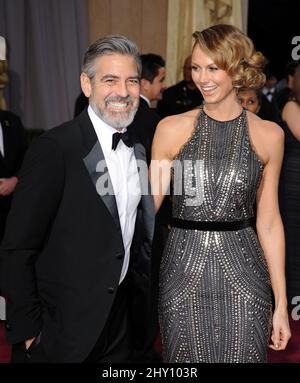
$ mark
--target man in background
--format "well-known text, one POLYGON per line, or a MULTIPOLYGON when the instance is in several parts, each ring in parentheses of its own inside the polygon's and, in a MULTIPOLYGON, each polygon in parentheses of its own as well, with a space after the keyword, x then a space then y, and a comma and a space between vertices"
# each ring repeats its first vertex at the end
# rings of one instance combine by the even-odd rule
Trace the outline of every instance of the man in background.
POLYGON ((166 89, 163 93, 162 100, 158 102, 157 111, 161 117, 183 113, 193 109, 201 105, 203 100, 201 93, 195 85, 192 79, 191 72, 191 55, 185 59, 183 70, 183 75, 184 79, 178 83, 166 89))
POLYGON ((138 139, 144 146, 146 150, 147 162, 149 166, 151 157, 151 146, 156 127, 158 124, 161 118, 151 106, 152 102, 157 101, 161 98, 164 87, 165 75, 165 60, 159 55, 151 53, 141 55, 142 69, 140 85, 141 86, 140 93, 140 104, 132 124, 128 128, 129 131, 136 135, 138 139))

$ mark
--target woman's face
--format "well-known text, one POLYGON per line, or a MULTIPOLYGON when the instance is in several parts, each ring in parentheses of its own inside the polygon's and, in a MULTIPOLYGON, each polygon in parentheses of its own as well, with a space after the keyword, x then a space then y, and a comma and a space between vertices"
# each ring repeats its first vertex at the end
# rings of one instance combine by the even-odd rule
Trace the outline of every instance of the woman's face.
POLYGON ((196 44, 193 50, 192 57, 192 77, 194 82, 204 97, 205 103, 210 104, 215 104, 221 102, 231 94, 234 94, 234 90, 231 77, 226 71, 219 68, 217 66, 209 56, 202 50, 198 44, 196 44))
POLYGON ((255 90, 239 90, 238 93, 237 97, 243 108, 255 114, 257 114, 260 108, 259 99, 255 90))

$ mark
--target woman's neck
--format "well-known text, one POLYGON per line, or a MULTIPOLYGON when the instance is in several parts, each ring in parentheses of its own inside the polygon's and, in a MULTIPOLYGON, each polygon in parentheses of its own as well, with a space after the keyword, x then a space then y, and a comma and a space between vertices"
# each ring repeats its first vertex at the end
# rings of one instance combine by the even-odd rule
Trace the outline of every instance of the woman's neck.
POLYGON ((242 107, 237 98, 235 93, 229 95, 224 99, 219 102, 215 103, 205 103, 204 106, 204 111, 211 117, 217 120, 222 121, 226 121, 231 120, 235 118, 239 115, 240 115, 242 111, 242 107))

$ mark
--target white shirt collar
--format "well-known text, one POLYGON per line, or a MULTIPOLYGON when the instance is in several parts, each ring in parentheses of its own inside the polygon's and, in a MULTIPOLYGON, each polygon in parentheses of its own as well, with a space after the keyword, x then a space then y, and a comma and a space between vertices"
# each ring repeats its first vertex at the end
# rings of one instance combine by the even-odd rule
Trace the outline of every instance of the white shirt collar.
POLYGON ((141 94, 140 93, 140 97, 147 102, 148 106, 150 107, 151 104, 149 99, 143 95, 141 94))
POLYGON ((270 88, 264 87, 262 88, 262 92, 265 96, 266 95, 271 93, 272 95, 275 91, 275 87, 270 88))

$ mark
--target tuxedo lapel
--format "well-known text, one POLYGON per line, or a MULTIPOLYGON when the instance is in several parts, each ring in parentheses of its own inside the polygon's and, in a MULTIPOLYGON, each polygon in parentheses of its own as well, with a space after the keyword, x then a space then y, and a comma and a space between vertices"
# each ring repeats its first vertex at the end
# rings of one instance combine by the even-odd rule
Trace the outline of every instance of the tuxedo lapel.
MULTIPOLYGON (((112 184, 107 167, 102 149, 93 126, 86 110, 77 117, 77 119, 81 127, 83 142, 84 149, 82 154, 82 158, 97 193, 110 213, 116 225, 121 233, 121 230, 117 206, 112 184)), ((142 195, 141 198, 141 205, 142 209, 144 230, 147 238, 152 239, 154 228, 154 208, 153 199, 150 191, 150 187, 148 177, 148 171, 146 159, 145 149, 143 145, 139 143, 134 143, 134 151, 137 162, 142 195)))
POLYGON ((81 127, 84 144, 83 161, 95 188, 95 190, 103 202, 110 213, 119 231, 121 232, 120 224, 117 206, 112 184, 103 152, 92 124, 89 118, 86 110, 79 115, 78 119, 81 127))

